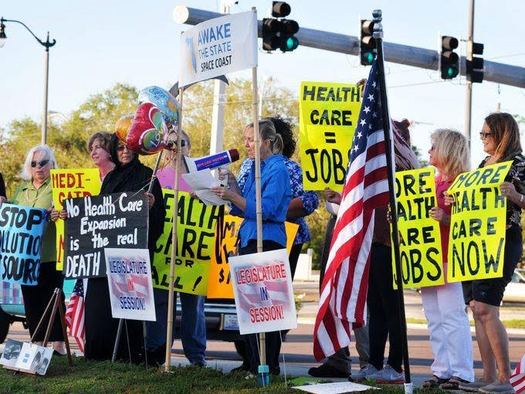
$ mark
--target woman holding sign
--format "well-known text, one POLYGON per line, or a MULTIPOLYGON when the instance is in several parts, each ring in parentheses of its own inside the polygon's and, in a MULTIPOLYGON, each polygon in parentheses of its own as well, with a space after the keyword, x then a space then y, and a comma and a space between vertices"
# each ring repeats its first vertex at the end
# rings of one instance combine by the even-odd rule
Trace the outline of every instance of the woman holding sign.
MULTIPOLYGON (((21 285, 28 327, 34 342, 40 342, 44 340, 45 329, 41 328, 35 336, 36 328, 55 289, 63 286, 63 277, 61 272, 56 270, 55 223, 49 220, 44 233, 40 258, 40 271, 38 277, 38 284, 34 286, 21 285)), ((43 208, 51 212, 52 206, 52 195, 50 173, 51 168, 57 168, 57 164, 52 150, 46 145, 38 145, 28 151, 21 175, 22 182, 17 188, 11 201, 14 204, 37 208, 43 208)), ((54 350, 61 355, 66 354, 59 315, 57 313, 49 339, 53 344, 54 350)), ((61 308, 65 308, 63 299, 61 308)))
MULTIPOLYGON (((185 356, 192 365, 202 367, 206 365, 205 356, 207 339, 206 334, 206 323, 204 309, 204 296, 179 292, 181 307, 181 320, 180 335, 185 356)), ((162 364, 165 360, 166 348, 167 315, 168 307, 168 292, 164 289, 154 288, 156 315, 157 320, 153 322, 147 322, 147 345, 148 359, 152 363, 162 364)), ((169 163, 157 172, 157 177, 162 187, 166 189, 173 189, 176 170, 176 144, 175 149, 169 152, 168 159, 169 163)), ((191 146, 190 138, 185 131, 180 130, 182 156, 189 157, 191 146)), ((179 191, 190 192, 191 189, 181 176, 179 182, 179 191)), ((187 172, 183 161, 181 165, 181 174, 187 172)), ((166 218, 171 227, 172 218, 166 218)), ((174 305, 174 317, 176 314, 176 305, 174 305)))
MULTIPOLYGON (((287 169, 282 155, 283 143, 281 136, 277 133, 271 120, 266 119, 259 122, 259 130, 261 141, 260 149, 261 169, 261 187, 263 226, 263 251, 282 249, 286 247, 285 221, 291 197, 290 181, 287 169)), ((231 214, 245 217, 239 231, 240 250, 239 255, 257 253, 256 206, 255 179, 255 162, 251 168, 242 193, 235 182, 230 189, 222 187, 215 187, 211 189, 218 196, 233 203, 231 214)), ((266 333, 266 342, 267 362, 271 374, 280 374, 279 357, 281 345, 280 331, 266 333)), ((250 372, 254 374, 258 373, 259 358, 258 343, 256 334, 247 335, 250 372)), ((253 124, 249 124, 244 130, 245 146, 250 157, 255 157, 254 129, 253 124)))
POLYGON ((510 368, 507 333, 499 317, 499 309, 506 286, 510 282, 515 268, 522 255, 521 211, 525 206, 525 158, 522 153, 518 124, 511 114, 505 113, 493 113, 486 117, 480 135, 485 151, 488 155, 481 163, 480 167, 507 161, 513 161, 510 170, 500 188, 502 194, 507 200, 507 208, 506 221, 507 225, 504 257, 503 278, 476 280, 469 282, 464 282, 463 286, 465 301, 471 308, 473 312, 478 344, 483 364, 483 381, 458 386, 466 390, 478 389, 483 392, 513 393, 513 387, 509 384, 510 368))
MULTIPOLYGON (((431 369, 434 376, 423 383, 423 388, 429 388, 458 389, 460 384, 472 382, 474 378, 472 348, 469 321, 463 304, 462 285, 458 282, 432 287, 421 288, 423 305, 430 332, 430 340, 434 359, 431 369)), ((429 151, 429 163, 437 169, 436 183, 437 207, 430 208, 430 216, 439 222, 440 228, 444 273, 446 279, 448 242, 449 236, 451 207, 444 204, 445 193, 456 177, 461 173, 469 170, 469 152, 467 140, 462 134, 456 131, 445 129, 441 129, 434 132, 431 136, 432 145, 429 151)))
MULTIPOLYGON (((89 278, 85 307, 85 321, 86 337, 85 354, 86 358, 104 360, 111 359, 118 326, 118 320, 112 317, 107 278, 89 278)), ((110 149, 112 160, 116 165, 115 169, 106 175, 103 182, 100 195, 105 194, 146 190, 152 177, 152 170, 141 163, 138 158, 138 154, 128 149, 125 144, 118 139, 116 135, 112 135, 110 149)), ((145 192, 149 203, 149 221, 148 244, 151 261, 156 242, 162 232, 165 213, 161 189, 159 183, 155 181, 152 193, 145 192)), ((141 321, 126 320, 126 324, 128 332, 124 329, 120 339, 119 358, 128 358, 128 337, 132 363, 141 363, 144 358, 143 333, 141 321)))

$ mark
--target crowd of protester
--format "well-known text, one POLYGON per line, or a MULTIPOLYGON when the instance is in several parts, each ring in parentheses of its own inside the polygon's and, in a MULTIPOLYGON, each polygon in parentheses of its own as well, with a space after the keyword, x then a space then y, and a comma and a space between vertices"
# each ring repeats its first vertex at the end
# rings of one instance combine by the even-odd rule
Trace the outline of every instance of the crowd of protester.
MULTIPOLYGON (((505 392, 513 390, 509 383, 510 369, 507 333, 499 317, 499 308, 505 289, 521 256, 521 211, 525 206, 525 158, 522 154, 518 124, 510 114, 496 113, 486 116, 480 136, 487 156, 478 167, 512 160, 511 169, 501 187, 501 193, 507 200, 507 222, 503 277, 422 288, 422 301, 429 328, 433 360, 431 367, 432 377, 423 383, 423 388, 478 390, 485 392, 505 392), (483 364, 483 376, 476 382, 473 367, 472 343, 466 306, 471 309, 474 317, 477 341, 483 364)), ((354 328, 361 369, 352 375, 349 349, 345 347, 308 372, 314 377, 348 377, 354 380, 372 379, 380 383, 402 383, 404 379, 402 363, 403 359, 398 290, 393 289, 392 253, 387 208, 376 208, 368 281, 368 319, 364 327, 354 328), (387 339, 389 343, 388 356, 385 363, 385 350, 387 339)), ((310 239, 310 231, 304 218, 319 208, 318 194, 303 189, 301 166, 292 159, 296 144, 291 124, 278 117, 261 119, 258 125, 260 144, 263 233, 263 251, 281 249, 286 246, 285 220, 296 222, 299 228, 289 259, 293 277, 301 249, 310 239)), ((19 182, 12 196, 8 196, 0 173, 0 201, 48 210, 50 219, 46 224, 41 251, 41 263, 37 286, 21 286, 29 331, 33 342, 42 343, 44 331, 34 332, 55 287, 62 287, 64 277, 56 268, 55 221, 68 219, 65 211, 59 212, 53 208, 50 170, 58 167, 52 150, 46 144, 30 148, 23 164, 19 182)), ((443 266, 446 273, 451 207, 455 202, 446 192, 458 174, 469 170, 469 144, 460 132, 439 128, 431 136, 429 163, 436 168, 436 206, 430 210, 430 216, 439 223, 443 254, 443 266)), ((102 194, 147 190, 153 171, 141 163, 138 154, 132 151, 114 134, 99 132, 90 137, 87 146, 92 162, 99 170, 102 194)), ((229 172, 227 186, 212 187, 213 192, 231 206, 230 213, 245 218, 239 230, 239 255, 257 253, 256 197, 254 124, 249 124, 243 130, 247 156, 237 177, 229 172)), ((83 282, 85 294, 85 358, 97 360, 111 359, 118 323, 111 315, 107 278, 91 278, 83 282)), ((147 356, 154 364, 162 364, 168 346, 166 339, 167 291, 154 289, 157 321, 146 324, 146 340, 142 322, 127 320, 117 357, 141 364, 147 356)), ((182 314, 181 335, 184 354, 193 366, 205 366, 206 330, 203 296, 180 293, 182 314)), ((177 173, 174 160, 176 150, 169 152, 166 166, 158 172, 151 191, 146 191, 149 210, 148 244, 151 260, 165 221, 165 210, 161 188, 172 188, 177 173)), ((394 122, 395 166, 398 171, 418 168, 419 164, 410 144, 409 121, 394 122)), ((246 335, 239 349, 243 362, 238 369, 254 374, 258 372, 259 356, 257 335, 246 335)), ((328 190, 324 194, 330 216, 322 256, 321 277, 324 271, 341 194, 328 190)), ((271 374, 280 374, 279 358, 283 333, 277 331, 266 333, 267 363, 271 374)), ((64 340, 57 316, 49 337, 56 354, 64 354, 64 340)), ((190 136, 180 130, 182 155, 189 156, 191 147, 190 136)), ((179 190, 192 191, 183 179, 179 177, 179 190)))

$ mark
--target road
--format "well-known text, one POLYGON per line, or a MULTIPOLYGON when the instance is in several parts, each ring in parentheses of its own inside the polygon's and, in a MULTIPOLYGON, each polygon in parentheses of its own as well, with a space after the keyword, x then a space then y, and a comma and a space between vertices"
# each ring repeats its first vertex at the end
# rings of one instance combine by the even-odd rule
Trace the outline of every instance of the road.
MULTIPOLYGON (((312 366, 318 365, 312 355, 312 342, 313 326, 317 309, 317 282, 303 282, 294 286, 297 294, 304 294, 303 304, 298 314, 298 327, 288 333, 286 340, 283 344, 282 353, 284 360, 281 364, 282 374, 286 370, 288 375, 297 376, 306 376, 308 369, 312 366)), ((428 330, 424 324, 408 324, 408 333, 410 364, 413 382, 417 385, 430 376, 430 368, 432 357, 429 341, 428 330)), ((209 367, 220 369, 226 372, 240 365, 240 360, 235 351, 233 343, 218 341, 208 341, 207 352, 207 361, 209 367)), ((525 330, 508 329, 510 344, 510 357, 514 365, 525 353, 525 330)), ((420 295, 413 291, 405 291, 405 308, 407 318, 424 319, 420 295)), ((501 309, 502 320, 521 318, 525 317, 525 305, 514 305, 509 306, 505 305, 501 309)), ((182 351, 181 342, 178 340, 174 343, 172 365, 186 365, 187 363, 182 351)), ((19 322, 11 327, 9 338, 20 340, 28 340, 28 333, 19 322)), ((473 345, 476 375, 481 375, 481 360, 473 331, 473 345)), ((353 370, 358 368, 355 346, 352 342, 350 346, 350 353, 354 357, 353 370)), ((75 344, 72 349, 78 352, 75 344)))

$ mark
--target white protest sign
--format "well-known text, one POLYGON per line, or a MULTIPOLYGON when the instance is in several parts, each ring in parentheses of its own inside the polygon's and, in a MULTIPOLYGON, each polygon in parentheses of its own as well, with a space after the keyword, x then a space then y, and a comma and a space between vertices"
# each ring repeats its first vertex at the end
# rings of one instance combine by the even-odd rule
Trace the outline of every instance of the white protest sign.
POLYGON ((242 13, 233 14, 205 21, 184 32, 181 39, 180 74, 179 85, 183 87, 194 83, 248 68, 256 67, 257 63, 257 16, 255 11, 250 11, 242 13))
POLYGON ((296 311, 293 292, 290 268, 286 249, 265 252, 238 256, 228 258, 233 286, 240 333, 243 335, 247 334, 292 329, 297 327, 296 311))
POLYGON ((53 353, 53 349, 51 348, 39 346, 35 344, 8 340, 5 347, 9 347, 9 355, 5 357, 3 355, 2 358, 1 363, 5 368, 32 374, 45 375, 49 366, 53 353))
POLYGON ((110 295, 110 301, 113 317, 118 318, 134 320, 151 321, 156 321, 149 252, 148 249, 129 249, 107 248, 104 250, 106 262, 106 271, 110 295))

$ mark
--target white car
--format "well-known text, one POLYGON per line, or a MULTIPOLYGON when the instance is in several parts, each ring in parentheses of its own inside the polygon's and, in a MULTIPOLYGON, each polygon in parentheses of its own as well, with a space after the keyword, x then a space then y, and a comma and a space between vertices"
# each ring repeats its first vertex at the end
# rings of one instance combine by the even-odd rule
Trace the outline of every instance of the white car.
POLYGON ((515 269, 511 282, 507 286, 505 290, 503 298, 503 302, 525 302, 525 270, 521 269, 515 269))

